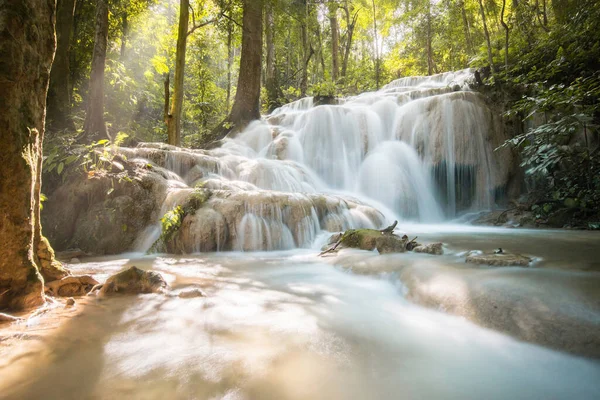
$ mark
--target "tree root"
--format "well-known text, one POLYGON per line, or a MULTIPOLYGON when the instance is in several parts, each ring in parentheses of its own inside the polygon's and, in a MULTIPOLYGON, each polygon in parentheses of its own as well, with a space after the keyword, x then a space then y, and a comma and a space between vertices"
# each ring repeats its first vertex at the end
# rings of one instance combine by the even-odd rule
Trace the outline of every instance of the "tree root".
POLYGON ((50 282, 45 285, 45 292, 50 295, 63 297, 82 296, 87 294, 98 282, 89 275, 79 275, 81 276, 71 275, 73 276, 68 276, 61 279, 50 282))

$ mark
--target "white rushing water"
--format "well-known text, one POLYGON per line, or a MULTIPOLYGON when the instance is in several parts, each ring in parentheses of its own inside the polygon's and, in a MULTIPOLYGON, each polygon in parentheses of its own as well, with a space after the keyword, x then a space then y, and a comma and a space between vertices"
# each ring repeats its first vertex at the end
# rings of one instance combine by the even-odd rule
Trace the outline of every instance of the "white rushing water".
POLYGON ((485 97, 468 89, 471 69, 428 77, 404 78, 391 83, 379 91, 340 100, 338 105, 315 105, 313 98, 306 98, 282 107, 260 121, 256 121, 235 137, 225 139, 222 147, 211 150, 189 150, 151 144, 129 151, 131 156, 156 164, 171 185, 163 208, 165 212, 188 199, 195 186, 215 190, 218 200, 211 200, 212 213, 204 212, 185 229, 195 229, 181 244, 187 251, 238 250, 271 250, 310 246, 320 231, 338 231, 350 228, 379 227, 394 220, 433 223, 448 220, 463 212, 493 208, 496 195, 506 190, 515 164, 509 151, 494 151, 504 140, 503 125, 485 97), (216 238, 213 244, 193 247, 188 241, 212 236, 216 238))
MULTIPOLYGON (((100 280, 131 265, 160 272, 176 292, 186 288, 202 288, 208 297, 190 299, 151 294, 102 300, 77 299, 77 307, 84 307, 82 315, 65 321, 61 329, 48 336, 33 320, 24 335, 22 350, 0 358, 0 399, 121 399, 276 400, 507 399, 597 399, 600 394, 600 363, 514 340, 509 337, 475 325, 463 319, 412 304, 404 296, 406 289, 397 276, 403 267, 378 256, 386 265, 381 275, 372 267, 370 276, 352 274, 329 265, 309 251, 297 250, 283 252, 205 254, 187 258, 126 255, 74 265, 74 273, 92 273, 100 280), (79 304, 90 300, 88 307, 79 304)), ((426 255, 405 258, 404 263, 417 262, 426 255)), ((452 256, 442 256, 434 261, 447 263, 452 256)), ((522 282, 524 277, 516 275, 513 282, 522 282)), ((366 251, 352 264, 359 265, 366 251)), ((532 323, 529 318, 519 323, 532 323)), ((535 287, 535 278, 528 280, 535 287)))

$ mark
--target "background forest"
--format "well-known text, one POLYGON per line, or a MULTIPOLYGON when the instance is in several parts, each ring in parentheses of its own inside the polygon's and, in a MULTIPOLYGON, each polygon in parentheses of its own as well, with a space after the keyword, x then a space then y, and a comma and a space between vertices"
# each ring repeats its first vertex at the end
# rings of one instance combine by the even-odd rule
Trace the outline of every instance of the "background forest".
POLYGON ((143 141, 167 142, 190 147, 203 147, 216 129, 222 128, 234 101, 240 70, 243 8, 251 6, 263 14, 261 113, 266 113, 279 106, 308 95, 347 96, 378 89, 395 78, 414 75, 428 75, 470 67, 479 68, 472 87, 488 94, 504 114, 513 139, 505 145, 518 148, 535 189, 541 215, 551 211, 554 202, 576 208, 583 214, 595 213, 600 200, 600 185, 597 134, 599 112, 600 76, 597 63, 600 58, 600 8, 597 0, 266 0, 258 2, 235 0, 58 0, 57 27, 58 47, 52 71, 48 100, 47 171, 60 174, 67 165, 78 160, 73 146, 105 146, 112 142, 131 144, 143 141), (181 112, 181 120, 177 119, 177 141, 168 132, 169 120, 181 112))

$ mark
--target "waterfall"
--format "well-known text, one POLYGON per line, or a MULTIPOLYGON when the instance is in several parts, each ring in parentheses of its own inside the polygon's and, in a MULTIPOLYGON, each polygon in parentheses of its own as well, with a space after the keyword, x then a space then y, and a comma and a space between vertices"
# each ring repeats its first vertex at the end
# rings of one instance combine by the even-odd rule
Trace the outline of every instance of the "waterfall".
POLYGON ((154 165, 170 183, 163 211, 182 204, 196 186, 212 190, 209 210, 196 213, 184 228, 197 231, 180 234, 181 247, 186 252, 220 250, 268 250, 310 246, 320 232, 363 227, 379 227, 393 219, 417 222, 441 222, 463 213, 493 207, 497 194, 505 190, 510 178, 509 165, 514 164, 510 151, 494 151, 505 139, 502 123, 486 97, 469 89, 468 83, 473 71, 465 70, 427 77, 412 77, 396 80, 380 90, 340 100, 338 105, 315 105, 311 97, 283 106, 259 121, 255 121, 236 137, 225 139, 222 147, 211 150, 189 150, 154 144, 143 144, 136 149, 122 149, 130 157, 154 165))

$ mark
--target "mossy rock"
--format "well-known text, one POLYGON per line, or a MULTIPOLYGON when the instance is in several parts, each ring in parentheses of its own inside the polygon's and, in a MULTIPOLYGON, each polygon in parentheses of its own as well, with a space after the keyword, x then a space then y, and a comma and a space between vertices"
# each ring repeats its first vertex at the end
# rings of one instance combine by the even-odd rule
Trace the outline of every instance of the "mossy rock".
POLYGON ((106 282, 101 288, 99 293, 100 295, 123 294, 161 293, 168 288, 166 281, 159 273, 151 271, 145 271, 134 266, 108 278, 106 282))
POLYGON ((349 230, 344 233, 341 238, 341 247, 354 248, 365 250, 372 250, 377 249, 381 254, 390 253, 401 253, 406 251, 405 242, 398 236, 388 233, 382 233, 381 231, 372 229, 358 229, 354 230, 349 230))

